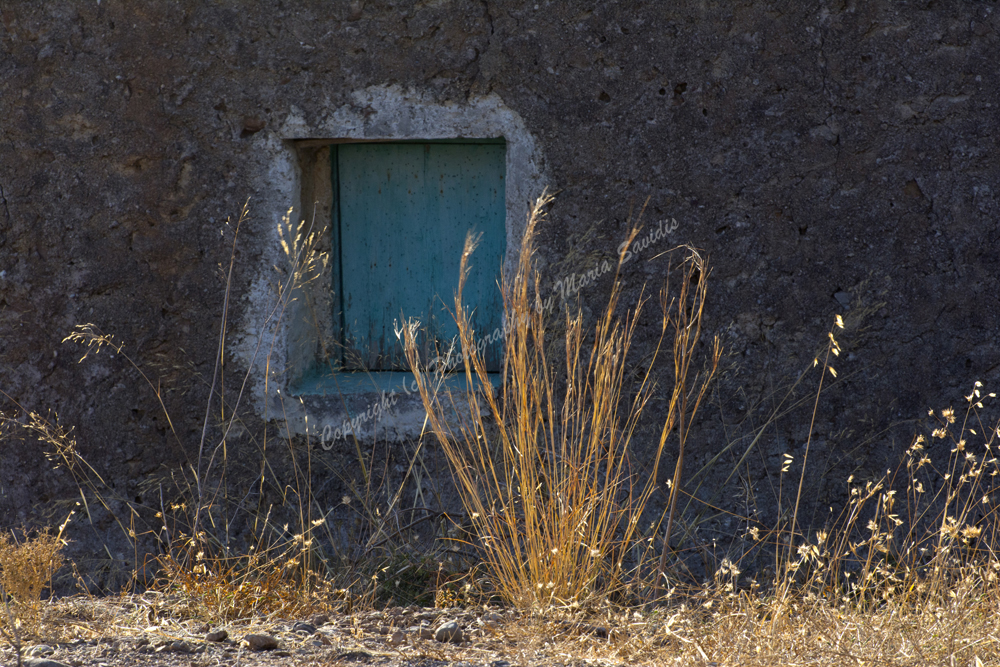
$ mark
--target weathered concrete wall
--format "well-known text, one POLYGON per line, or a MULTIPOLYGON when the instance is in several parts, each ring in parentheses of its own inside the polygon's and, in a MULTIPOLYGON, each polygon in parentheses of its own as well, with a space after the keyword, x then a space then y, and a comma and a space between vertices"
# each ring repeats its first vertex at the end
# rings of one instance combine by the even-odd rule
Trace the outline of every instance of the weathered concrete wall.
MULTIPOLYGON (((200 435, 219 331, 232 235, 219 232, 250 195, 251 216, 238 238, 230 331, 239 345, 252 336, 246 316, 275 251, 275 214, 297 203, 277 184, 296 168, 276 158, 297 126, 324 137, 337 110, 363 122, 380 110, 360 103, 365 91, 391 89, 439 107, 496 101, 516 117, 544 160, 538 171, 558 196, 541 236, 541 264, 553 282, 613 258, 633 212, 648 199, 645 222, 678 221, 668 240, 642 252, 625 269, 629 289, 662 277, 666 263, 653 251, 688 242, 710 254, 713 270, 706 332, 720 334, 731 356, 719 389, 719 411, 708 414, 692 471, 742 431, 733 424, 788 383, 810 362, 836 314, 867 314, 857 329, 844 335, 843 383, 831 390, 814 433, 819 443, 815 499, 835 500, 849 470, 879 471, 907 433, 885 428, 952 401, 976 378, 995 386, 1000 374, 997 238, 998 18, 992 2, 662 2, 352 1, 264 4, 102 0, 98 2, 7 2, 0 11, 0 387, 26 410, 57 411, 90 461, 128 498, 142 498, 143 481, 192 457, 200 435), (160 387, 179 434, 174 439, 147 384, 121 358, 103 354, 78 365, 79 347, 60 343, 74 325, 91 321, 117 337, 160 387)), ((7 524, 29 519, 48 501, 72 495, 75 486, 65 472, 52 472, 34 444, 10 442, 0 450, 0 519, 7 524)), ((762 480, 786 452, 799 453, 809 426, 805 416, 787 421, 766 438, 747 473, 762 480)), ((599 307, 609 276, 579 292, 585 308, 599 307)), ((240 356, 229 358, 227 384, 242 373, 240 356)))

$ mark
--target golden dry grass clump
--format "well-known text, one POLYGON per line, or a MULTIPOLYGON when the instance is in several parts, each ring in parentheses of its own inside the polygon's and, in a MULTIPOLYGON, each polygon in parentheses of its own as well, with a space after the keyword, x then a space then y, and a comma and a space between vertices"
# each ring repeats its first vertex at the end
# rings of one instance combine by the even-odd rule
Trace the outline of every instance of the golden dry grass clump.
POLYGON ((697 253, 691 250, 680 267, 681 285, 673 294, 667 284, 661 291, 662 324, 653 359, 647 359, 636 381, 627 362, 637 323, 647 299, 642 296, 624 315, 620 311, 621 284, 616 273, 606 304, 590 332, 581 313, 567 308, 560 335, 550 335, 534 266, 534 237, 551 197, 542 197, 531 211, 514 276, 502 285, 505 324, 502 383, 498 392, 489 377, 478 338, 490 332, 473 331, 461 294, 475 242, 467 239, 454 308, 467 390, 449 391, 442 372, 431 373, 423 366, 416 341, 417 323, 412 321, 400 332, 434 434, 444 448, 494 586, 505 600, 522 608, 577 608, 599 602, 626 585, 626 570, 637 572, 626 558, 639 543, 637 525, 656 482, 658 468, 668 437, 677 432, 682 445, 675 476, 679 482, 685 439, 718 363, 720 348, 716 339, 703 372, 692 371, 706 291, 704 278, 708 271, 697 253), (637 461, 634 434, 656 390, 667 392, 668 400, 651 457, 637 461), (672 351, 674 385, 662 390, 654 382, 655 357, 665 348, 672 351))
POLYGON ((42 594, 45 588, 50 587, 54 574, 63 564, 62 550, 64 543, 60 533, 44 530, 33 538, 16 538, 13 534, 0 533, 0 627, 0 632, 16 645, 22 637, 39 635, 42 612, 42 594))

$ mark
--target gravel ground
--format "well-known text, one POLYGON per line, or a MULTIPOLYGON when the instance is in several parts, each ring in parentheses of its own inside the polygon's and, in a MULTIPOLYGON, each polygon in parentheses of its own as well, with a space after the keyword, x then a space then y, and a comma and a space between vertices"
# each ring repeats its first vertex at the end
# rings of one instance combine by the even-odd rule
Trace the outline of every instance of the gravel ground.
MULTIPOLYGON (((136 612, 136 606, 109 601, 79 600, 73 606, 61 603, 55 627, 64 640, 24 646, 24 664, 33 667, 97 667, 245 665, 382 665, 387 667, 422 666, 513 667, 523 665, 603 665, 634 664, 620 652, 623 634, 602 626, 580 623, 551 623, 523 617, 517 612, 497 609, 439 609, 411 607, 344 615, 318 615, 311 618, 211 625, 198 621, 163 620, 141 628, 136 619, 146 620, 147 614, 136 612)), ((0 654, 2 665, 16 665, 16 654, 8 646, 0 654)))

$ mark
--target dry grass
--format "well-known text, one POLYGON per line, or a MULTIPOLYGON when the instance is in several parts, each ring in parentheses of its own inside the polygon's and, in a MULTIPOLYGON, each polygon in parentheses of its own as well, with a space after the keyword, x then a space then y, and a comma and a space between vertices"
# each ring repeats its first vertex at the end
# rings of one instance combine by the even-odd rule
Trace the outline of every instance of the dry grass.
MULTIPOLYGON (((579 664, 610 665, 626 664, 741 667, 879 665, 907 667, 949 665, 996 665, 1000 644, 994 601, 983 600, 984 592, 958 589, 953 601, 921 606, 887 604, 869 610, 796 599, 776 616, 772 599, 752 595, 692 598, 650 611, 620 609, 577 622, 501 609, 447 610, 444 616, 500 617, 487 625, 476 621, 462 621, 472 640, 459 646, 412 639, 402 647, 390 647, 383 629, 393 627, 392 612, 366 611, 334 616, 333 625, 321 628, 331 646, 317 649, 310 662, 336 664, 337 656, 353 650, 365 651, 382 664, 391 666, 414 665, 430 659, 446 663, 462 661, 478 665, 505 659, 512 664, 551 665, 579 664)), ((58 600, 48 614, 63 619, 67 637, 83 638, 145 636, 154 641, 175 640, 203 643, 204 623, 192 620, 182 596, 149 593, 111 598, 58 600)), ((248 632, 265 632, 303 616, 258 615, 219 624, 237 638, 248 632)), ((298 639, 303 648, 314 646, 315 636, 298 639)), ((293 640, 282 636, 283 647, 293 640)))
POLYGON ((58 534, 45 530, 33 537, 18 537, 12 533, 0 533, 0 617, 0 634, 14 649, 20 666, 22 643, 26 640, 41 637, 46 631, 43 616, 42 591, 50 586, 55 572, 62 566, 63 560, 61 553, 64 544, 61 528, 58 534))
POLYGON ((791 525, 779 526, 768 535, 754 534, 752 540, 776 542, 779 566, 777 579, 760 583, 742 578, 737 564, 725 562, 713 581, 699 590, 674 595, 675 605, 663 609, 662 633, 672 641, 669 661, 665 658, 655 631, 644 640, 634 634, 630 642, 633 659, 684 664, 712 662, 745 665, 799 664, 804 665, 964 665, 995 664, 1000 644, 1000 624, 996 612, 1000 599, 1000 562, 997 557, 996 515, 998 462, 994 455, 1000 425, 988 426, 982 415, 987 397, 975 383, 963 419, 950 409, 929 415, 937 421, 926 435, 917 435, 897 469, 876 480, 850 488, 850 504, 829 529, 807 537, 796 534, 791 525), (941 457, 941 444, 950 449, 941 457))
MULTIPOLYGON (((386 590, 430 593, 440 606, 460 604, 471 610, 495 592, 521 610, 586 611, 568 622, 565 614, 515 614, 467 647, 421 647, 423 657, 542 664, 577 662, 700 665, 1000 665, 1000 565, 997 524, 998 422, 986 417, 993 395, 973 386, 964 413, 947 410, 930 412, 931 428, 914 439, 895 471, 859 485, 848 479, 850 502, 823 532, 805 533, 799 517, 811 444, 794 475, 787 466, 780 486, 785 514, 776 526, 742 535, 742 553, 765 550, 774 557, 773 578, 743 574, 744 562, 724 560, 709 581, 684 589, 671 576, 672 545, 682 539, 684 455, 691 442, 691 425, 718 362, 717 346, 704 361, 695 356, 709 272, 697 253, 688 253, 660 294, 661 330, 656 352, 668 357, 673 385, 657 388, 648 369, 629 376, 627 361, 645 299, 625 309, 617 279, 592 329, 572 311, 553 326, 545 321, 532 262, 534 232, 543 219, 544 201, 532 213, 515 277, 503 287, 508 323, 502 386, 493 390, 460 297, 455 301, 466 380, 475 392, 449 392, 440 375, 421 371, 410 326, 403 332, 432 430, 449 457, 473 530, 465 539, 478 545, 492 584, 485 586, 475 573, 445 571, 431 552, 415 555, 405 533, 416 518, 402 514, 400 487, 376 488, 370 457, 354 442, 364 481, 349 500, 365 533, 348 558, 313 495, 312 455, 281 439, 291 465, 284 473, 272 468, 266 433, 259 441, 261 470, 249 489, 231 487, 229 441, 241 424, 242 378, 227 380, 220 365, 207 383, 210 399, 200 440, 188 445, 194 459, 156 508, 115 498, 99 472, 80 455, 71 431, 35 413, 4 422, 48 442, 55 458, 75 475, 86 515, 97 502, 134 541, 156 535, 162 548, 152 592, 113 599, 69 599, 42 607, 41 594, 59 560, 61 536, 50 532, 22 543, 0 535, 0 585, 5 606, 0 630, 11 644, 58 627, 60 636, 142 633, 156 616, 161 631, 183 637, 188 619, 249 626, 334 608, 356 615, 402 597, 386 590), (639 534, 638 526, 666 449, 676 453, 666 514, 654 533, 639 534), (667 396, 650 460, 636 461, 634 435, 656 389, 667 396), (240 499, 263 488, 293 510, 292 528, 272 516, 272 506, 249 506, 240 499), (237 543, 226 531, 238 518, 253 526, 249 539, 237 543)), ((272 318, 277 321, 297 285, 313 279, 319 261, 309 229, 284 222, 289 266, 272 318)), ((820 411, 823 382, 836 374, 838 320, 817 360, 812 418, 820 411)), ((91 325, 79 328, 70 338, 95 353, 109 346, 142 372, 120 343, 91 325)), ((352 642, 388 657, 421 656, 387 648, 383 636, 351 631, 352 642)), ((422 440, 402 481, 421 468, 422 440)), ((142 374, 164 408, 159 384, 142 374)), ((463 277, 474 246, 470 242, 463 258, 463 277)), ((136 581, 147 567, 136 554, 136 581)))
MULTIPOLYGON (((237 240, 249 213, 245 206, 234 226, 227 221, 224 236, 232 242, 231 261, 224 273, 225 293, 215 366, 211 378, 202 379, 208 394, 199 438, 193 443, 182 443, 174 428, 160 382, 146 373, 135 354, 127 351, 125 344, 93 324, 77 325, 64 342, 84 346, 80 361, 109 349, 146 382, 166 418, 170 436, 190 460, 171 476, 152 480, 152 505, 121 497, 81 453, 71 428, 22 408, 25 418, 1 417, 4 426, 25 432, 46 444, 48 456, 72 474, 80 490, 80 506, 91 524, 99 511, 111 519, 134 547, 132 589, 152 587, 189 596, 201 614, 225 619, 250 614, 326 608, 326 599, 343 600, 347 595, 336 592, 332 584, 336 577, 329 564, 336 558, 319 546, 334 544, 329 535, 317 540, 326 523, 312 492, 312 446, 301 447, 289 437, 275 437, 266 431, 244 436, 244 453, 235 458, 230 451, 239 435, 251 432, 244 405, 248 376, 226 377, 224 360, 237 240), (247 499, 273 497, 279 502, 262 506, 247 499), (256 448, 260 456, 256 462, 247 462, 246 450, 256 448), (151 564, 148 550, 151 542, 160 553, 151 564), (275 461, 288 463, 276 470, 275 461), (244 534, 234 538, 233 527, 244 534), (246 473, 256 464, 256 475, 246 473)), ((292 297, 302 285, 314 279, 327 257, 316 250, 318 236, 303 224, 292 223, 289 212, 277 230, 289 262, 276 285, 273 305, 262 330, 279 323, 292 297)), ((269 356, 274 351, 261 348, 256 353, 269 356)))
MULTIPOLYGON (((269 432, 266 418, 258 430, 244 417, 248 375, 227 377, 224 361, 232 285, 240 230, 250 213, 245 206, 233 226, 227 220, 223 235, 232 245, 229 266, 223 269, 225 292, 216 359, 211 378, 199 378, 208 394, 199 435, 195 442, 182 442, 169 415, 166 390, 125 343, 93 324, 77 325, 63 342, 82 346, 80 362, 109 350, 146 383, 166 418, 170 436, 190 460, 168 476, 145 482, 146 504, 122 496, 82 454, 72 430, 54 419, 21 408, 22 417, 0 416, 1 424, 42 441, 51 460, 71 473, 80 491, 80 508, 90 523, 110 519, 133 546, 132 575, 127 590, 153 589, 186 597, 185 610, 202 618, 233 619, 257 615, 292 614, 370 606, 377 601, 434 600, 438 552, 418 553, 413 547, 411 526, 422 523, 400 505, 406 481, 422 471, 421 447, 416 448, 406 474, 396 487, 387 487, 385 471, 374 470, 377 442, 367 451, 353 438, 361 483, 340 467, 324 470, 314 456, 317 443, 307 435, 304 442, 269 432), (324 475, 339 477, 350 490, 341 503, 350 520, 329 521, 330 503, 314 494, 313 482, 324 475), (234 456, 233 443, 242 440, 242 450, 234 456), (152 544, 158 553, 148 556, 152 544)), ((328 259, 311 224, 293 222, 290 210, 276 230, 288 264, 280 269, 273 302, 261 331, 281 323, 292 299, 308 299, 307 285, 318 278, 328 259)), ((270 359, 273 350, 260 347, 255 353, 270 359)), ((108 563, 116 560, 105 546, 108 563)))
POLYGON ((302 550, 286 545, 285 549, 277 553, 252 553, 228 558, 196 556, 192 566, 168 555, 160 559, 162 581, 156 589, 178 594, 185 602, 185 617, 207 619, 220 623, 255 617, 306 617, 310 614, 330 609, 331 602, 345 598, 346 592, 334 590, 328 581, 307 570, 314 580, 306 583, 298 579, 303 571, 298 561, 302 550))
MULTIPOLYGON (((677 431, 682 449, 676 465, 674 489, 679 488, 684 442, 720 357, 717 339, 704 373, 692 372, 706 292, 705 265, 693 251, 681 266, 679 292, 673 296, 667 284, 661 292, 661 336, 637 387, 629 386, 628 354, 646 300, 642 297, 624 316, 619 313, 620 284, 616 274, 609 300, 590 334, 580 313, 565 313, 564 332, 555 345, 549 334, 534 267, 534 237, 549 199, 544 197, 532 208, 514 277, 503 285, 505 323, 503 378, 499 393, 492 385, 478 341, 474 331, 461 295, 475 243, 471 237, 466 242, 455 306, 467 391, 453 392, 443 386, 444 375, 423 370, 416 340, 417 322, 410 322, 401 333, 432 430, 444 449, 494 584, 504 600, 523 608, 580 608, 601 604, 627 586, 626 569, 638 572, 643 564, 625 561, 638 542, 637 525, 656 483, 659 464, 668 438, 677 431), (657 354, 664 345, 672 347, 674 378, 651 466, 637 463, 632 438, 657 387, 651 376, 657 354)), ((667 528, 669 532, 676 500, 674 493, 667 528)))
MULTIPOLYGON (((984 398, 976 384, 964 426, 956 429, 954 411, 943 412, 931 438, 952 441, 951 460, 942 468, 934 468, 923 436, 916 438, 896 473, 851 489, 851 503, 827 530, 806 536, 798 525, 812 436, 807 440, 797 479, 789 480, 788 512, 773 530, 746 535, 751 548, 768 548, 775 556, 773 580, 741 579, 740 564, 725 560, 711 581, 693 591, 671 587, 663 608, 650 614, 629 608, 617 622, 644 631, 622 633, 613 656, 662 661, 666 641, 675 660, 747 664, 912 664, 969 663, 988 655, 997 642, 993 611, 998 604, 994 479, 1000 472, 992 452, 998 431, 979 420, 984 398)), ((448 390, 441 377, 422 370, 412 322, 402 331, 432 429, 446 451, 492 580, 505 601, 526 609, 587 609, 613 619, 616 607, 605 605, 625 586, 625 554, 635 542, 635 524, 649 496, 629 455, 631 436, 652 389, 648 373, 626 401, 623 368, 642 302, 618 321, 618 281, 589 339, 579 316, 566 316, 559 364, 554 362, 532 267, 533 233, 542 216, 541 204, 532 212, 514 280, 503 286, 508 327, 502 387, 498 393, 490 383, 458 291, 455 312, 467 385, 479 388, 459 394, 448 390)), ((652 469, 654 478, 668 434, 678 433, 679 447, 657 573, 664 584, 690 417, 697 410, 719 356, 709 359, 707 374, 688 379, 705 291, 687 292, 692 270, 708 274, 695 256, 690 258, 676 303, 663 296, 663 333, 673 338, 675 384, 652 469)), ((838 315, 823 352, 814 362, 818 372, 811 419, 815 422, 826 377, 838 377, 833 364, 841 352, 835 333, 845 325, 838 315)), ((462 262, 463 278, 474 244, 469 242, 462 262)), ((643 573, 640 557, 629 573, 643 573)))

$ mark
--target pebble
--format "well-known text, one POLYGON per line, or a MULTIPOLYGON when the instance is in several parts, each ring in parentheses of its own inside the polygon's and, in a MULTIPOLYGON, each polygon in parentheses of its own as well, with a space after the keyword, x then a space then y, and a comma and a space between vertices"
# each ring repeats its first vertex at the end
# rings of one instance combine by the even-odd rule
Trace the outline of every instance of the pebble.
POLYGON ((399 630, 395 630, 390 636, 388 640, 388 644, 393 647, 399 646, 405 643, 405 633, 399 630))
POLYGON ((451 621, 445 623, 438 627, 434 634, 434 639, 439 642, 461 643, 464 639, 462 630, 456 621, 451 621))
POLYGON ((318 628, 330 622, 330 616, 327 614, 317 614, 311 618, 309 622, 314 626, 318 628))
POLYGON ((176 653, 189 654, 193 652, 191 645, 184 641, 174 641, 169 644, 169 650, 176 653))
POLYGON ((277 649, 278 645, 276 638, 272 636, 263 634, 247 634, 244 638, 251 650, 257 651, 272 650, 277 649))
POLYGON ((414 634, 420 638, 429 640, 434 638, 435 633, 428 625, 421 625, 419 626, 411 626, 407 628, 407 632, 414 634))
POLYGON ((207 633, 205 637, 206 641, 216 643, 225 641, 228 637, 228 631, 224 629, 220 629, 207 633))
POLYGON ((314 635, 317 631, 317 627, 309 623, 301 622, 297 622, 292 626, 291 631, 295 633, 314 635))

